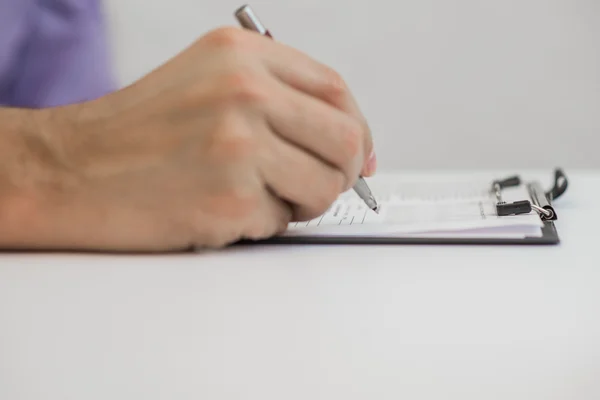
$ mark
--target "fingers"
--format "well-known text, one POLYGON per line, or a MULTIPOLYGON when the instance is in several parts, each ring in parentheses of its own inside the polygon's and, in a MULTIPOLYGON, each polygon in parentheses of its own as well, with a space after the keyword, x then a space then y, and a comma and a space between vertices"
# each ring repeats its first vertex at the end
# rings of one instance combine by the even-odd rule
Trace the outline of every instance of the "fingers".
POLYGON ((345 189, 349 189, 355 182, 361 170, 361 164, 364 157, 364 143, 363 139, 366 134, 363 126, 347 114, 327 104, 305 94, 292 89, 287 86, 275 83, 273 98, 278 100, 269 102, 265 105, 267 122, 274 132, 279 135, 287 141, 321 159, 335 168, 343 172, 346 179, 345 189))
POLYGON ((250 221, 245 233, 245 238, 252 240, 259 240, 266 239, 275 235, 283 233, 287 228, 293 217, 293 208, 269 189, 261 191, 262 200, 259 204, 261 209, 254 213, 255 218, 250 221))
POLYGON ((355 99, 341 75, 331 68, 316 61, 304 54, 290 47, 275 42, 272 46, 268 47, 265 56, 265 60, 268 70, 282 81, 293 88, 323 101, 354 117, 358 123, 362 125, 365 133, 364 138, 365 158, 361 173, 366 176, 371 176, 374 172, 375 165, 373 160, 374 150, 370 128, 355 99))
POLYGON ((322 215, 345 189, 344 187, 346 180, 342 172, 295 146, 276 135, 268 135, 265 151, 260 155, 259 168, 264 179, 267 184, 277 197, 289 203, 292 207, 293 212, 292 221, 307 221, 322 215))
POLYGON ((373 144, 370 130, 364 116, 361 112, 354 97, 341 76, 329 67, 316 61, 299 51, 269 38, 247 30, 232 28, 217 29, 205 37, 203 41, 215 46, 247 56, 258 56, 269 72, 279 80, 294 89, 328 104, 351 116, 362 126, 365 133, 363 140, 364 155, 361 173, 366 176, 370 176, 374 173, 373 144))

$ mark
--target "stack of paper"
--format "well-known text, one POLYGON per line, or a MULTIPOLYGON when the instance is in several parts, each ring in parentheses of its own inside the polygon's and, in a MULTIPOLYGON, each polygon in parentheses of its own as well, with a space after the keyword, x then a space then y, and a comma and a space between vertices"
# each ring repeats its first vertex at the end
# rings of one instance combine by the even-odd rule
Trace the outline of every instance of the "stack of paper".
MULTIPOLYGON (((496 213, 496 197, 492 191, 490 182, 473 183, 469 182, 426 182, 404 181, 399 178, 388 177, 384 180, 368 182, 381 208, 379 215, 369 209, 353 191, 345 192, 325 214, 311 221, 291 224, 284 236, 345 236, 458 238, 463 237, 494 238, 518 238, 542 236, 543 223, 536 212, 524 215, 498 217, 496 213)), ((502 200, 508 202, 529 200, 530 197, 525 186, 503 189, 502 200)))

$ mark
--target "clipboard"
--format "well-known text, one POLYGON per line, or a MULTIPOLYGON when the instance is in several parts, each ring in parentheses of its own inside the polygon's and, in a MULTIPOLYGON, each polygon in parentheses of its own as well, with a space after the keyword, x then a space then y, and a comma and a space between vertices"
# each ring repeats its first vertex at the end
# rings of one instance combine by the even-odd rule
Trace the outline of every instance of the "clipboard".
POLYGON ((479 237, 475 235, 471 237, 428 237, 424 235, 419 237, 393 236, 334 236, 278 236, 259 241, 243 241, 239 243, 280 244, 293 244, 316 245, 320 244, 359 245, 419 245, 423 244, 432 245, 556 245, 560 243, 560 238, 554 222, 558 220, 558 214, 553 204, 555 200, 564 195, 568 187, 569 183, 564 171, 557 167, 554 171, 554 182, 552 188, 546 191, 542 187, 541 183, 536 180, 524 182, 518 175, 499 180, 495 180, 490 183, 490 196, 495 196, 495 204, 496 212, 499 217, 508 217, 514 215, 537 213, 543 224, 541 231, 541 236, 528 236, 521 238, 499 238, 479 237), (503 201, 502 194, 503 190, 521 185, 525 185, 529 198, 508 203, 503 201))

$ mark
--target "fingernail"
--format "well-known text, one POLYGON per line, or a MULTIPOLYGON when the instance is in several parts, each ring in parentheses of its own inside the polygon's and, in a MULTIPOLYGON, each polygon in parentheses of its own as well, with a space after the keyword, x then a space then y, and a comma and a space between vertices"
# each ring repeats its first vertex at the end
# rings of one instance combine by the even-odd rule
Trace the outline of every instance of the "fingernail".
POLYGON ((366 170, 368 175, 372 175, 376 172, 377 166, 377 160, 376 155, 374 151, 372 151, 367 163, 366 170))

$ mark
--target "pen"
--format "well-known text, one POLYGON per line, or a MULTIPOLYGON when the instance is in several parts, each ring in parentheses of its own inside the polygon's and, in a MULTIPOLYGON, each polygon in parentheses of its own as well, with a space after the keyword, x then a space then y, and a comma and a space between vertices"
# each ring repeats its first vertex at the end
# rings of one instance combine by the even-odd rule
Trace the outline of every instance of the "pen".
MULTIPOLYGON (((262 35, 272 38, 272 36, 268 29, 265 28, 249 5, 244 5, 235 11, 235 17, 243 28, 254 31, 262 35)), ((353 188, 358 195, 366 204, 370 209, 379 214, 379 206, 370 189, 363 177, 359 176, 358 180, 353 188)))

